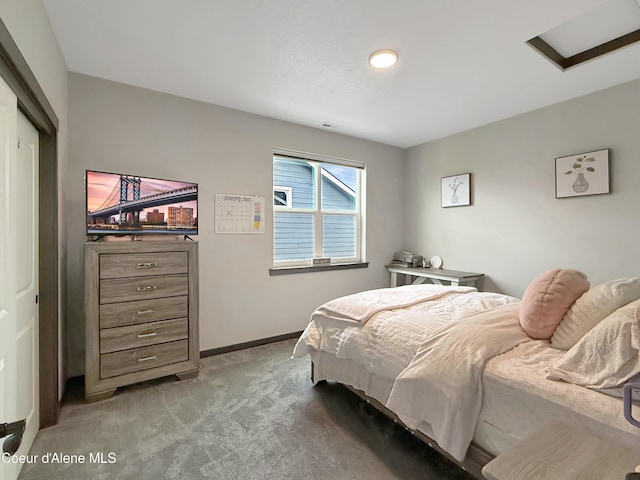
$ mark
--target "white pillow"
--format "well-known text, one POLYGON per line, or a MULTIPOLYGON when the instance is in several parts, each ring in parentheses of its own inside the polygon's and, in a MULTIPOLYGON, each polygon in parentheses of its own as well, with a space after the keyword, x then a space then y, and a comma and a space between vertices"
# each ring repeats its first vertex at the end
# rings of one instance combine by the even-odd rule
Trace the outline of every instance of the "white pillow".
POLYGON ((551 347, 568 350, 601 320, 619 308, 640 297, 640 277, 611 280, 592 287, 576 300, 557 327, 551 338, 551 347))
POLYGON ((596 325, 551 367, 547 373, 546 378, 553 380, 563 380, 578 385, 594 388, 607 388, 619 386, 633 376, 640 373, 640 298, 620 308, 596 325))

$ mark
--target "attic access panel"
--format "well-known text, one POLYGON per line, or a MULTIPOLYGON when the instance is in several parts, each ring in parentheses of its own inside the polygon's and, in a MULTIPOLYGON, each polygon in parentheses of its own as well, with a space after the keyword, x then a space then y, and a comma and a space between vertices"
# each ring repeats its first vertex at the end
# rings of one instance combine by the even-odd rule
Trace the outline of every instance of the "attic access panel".
POLYGON ((612 0, 590 11, 545 33, 528 40, 527 43, 561 69, 564 70, 633 44, 640 41, 640 0, 612 0))

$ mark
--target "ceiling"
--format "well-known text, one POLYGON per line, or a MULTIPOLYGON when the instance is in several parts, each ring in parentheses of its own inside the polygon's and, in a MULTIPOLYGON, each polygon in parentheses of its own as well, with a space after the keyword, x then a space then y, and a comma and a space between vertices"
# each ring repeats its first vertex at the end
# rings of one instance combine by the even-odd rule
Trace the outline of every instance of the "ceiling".
POLYGON ((524 42, 606 3, 602 0, 306 0, 43 0, 70 71, 116 81, 313 127, 320 128, 401 147, 408 147, 636 79, 640 77, 640 42, 563 72, 524 42), (376 71, 366 64, 370 52, 387 47, 399 51, 400 62, 389 71, 376 71))

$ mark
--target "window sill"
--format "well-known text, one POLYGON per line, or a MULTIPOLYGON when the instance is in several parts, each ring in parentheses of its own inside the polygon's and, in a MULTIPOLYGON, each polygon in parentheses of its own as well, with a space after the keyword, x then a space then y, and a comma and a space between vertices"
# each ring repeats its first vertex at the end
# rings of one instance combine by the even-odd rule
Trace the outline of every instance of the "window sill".
POLYGON ((291 274, 304 273, 323 271, 328 271, 363 268, 368 268, 369 262, 356 262, 358 263, 335 264, 327 265, 307 266, 285 267, 274 267, 269 269, 270 276, 291 274))

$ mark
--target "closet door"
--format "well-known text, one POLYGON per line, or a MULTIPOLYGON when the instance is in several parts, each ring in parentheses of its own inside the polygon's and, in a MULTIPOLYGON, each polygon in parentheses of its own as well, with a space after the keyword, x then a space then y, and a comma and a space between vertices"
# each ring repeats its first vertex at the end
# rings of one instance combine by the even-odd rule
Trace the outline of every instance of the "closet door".
MULTIPOLYGON (((17 101, 15 95, 4 81, 0 79, 0 423, 6 423, 18 420, 17 413, 17 397, 16 393, 17 379, 16 340, 16 264, 15 260, 16 238, 13 228, 15 221, 15 213, 11 208, 15 201, 12 197, 14 190, 11 185, 11 177, 15 168, 17 151, 17 101)), ((12 480, 17 478, 19 470, 16 464, 0 462, 0 480, 12 480)))
POLYGON ((18 146, 16 167, 13 183, 16 201, 14 208, 16 217, 13 234, 16 238, 16 291, 16 328, 14 333, 18 374, 16 387, 17 403, 17 419, 26 419, 27 424, 19 454, 28 454, 39 427, 39 339, 38 306, 39 259, 38 252, 38 193, 39 135, 37 131, 22 113, 18 112, 17 125, 18 146))
MULTIPOLYGON (((26 418, 27 424, 17 456, 28 454, 39 426, 38 293, 38 132, 17 109, 16 97, 4 81, 0 80, 0 423, 9 423, 26 418)), ((17 478, 22 465, 14 462, 0 462, 0 480, 13 480, 17 478)))

